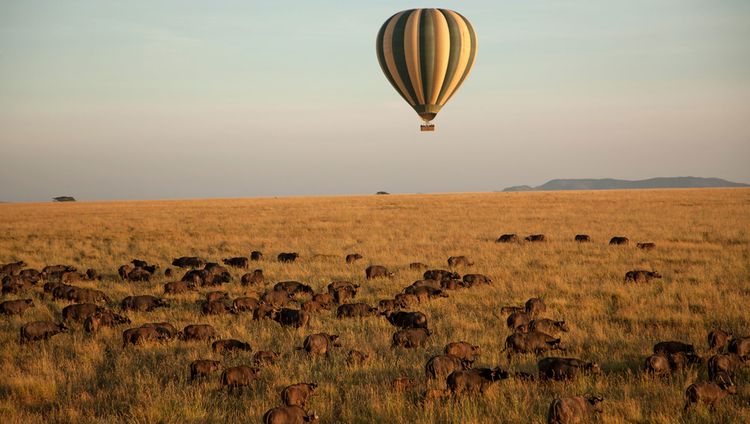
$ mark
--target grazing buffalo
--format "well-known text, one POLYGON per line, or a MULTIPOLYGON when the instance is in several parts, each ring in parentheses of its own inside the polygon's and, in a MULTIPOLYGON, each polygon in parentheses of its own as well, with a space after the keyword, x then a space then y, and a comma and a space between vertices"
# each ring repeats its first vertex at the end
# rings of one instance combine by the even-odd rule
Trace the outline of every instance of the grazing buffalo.
POLYGON ((125 348, 129 345, 136 345, 148 342, 162 340, 166 339, 165 335, 159 332, 155 327, 145 326, 128 329, 123 332, 123 348, 125 348))
POLYGON ((201 313, 204 315, 221 315, 234 312, 233 308, 222 300, 215 300, 213 301, 206 301, 201 304, 201 313))
POLYGON ((728 352, 738 354, 743 361, 750 361, 750 337, 746 336, 744 337, 734 338, 729 344, 728 348, 728 352))
POLYGON ((261 300, 270 306, 277 308, 283 307, 291 302, 293 295, 285 291, 270 290, 266 292, 261 296, 261 300))
POLYGON ((11 300, 0 303, 0 314, 7 315, 22 315, 26 310, 35 306, 32 299, 21 299, 19 300, 11 300))
POLYGON ((419 303, 422 303, 435 298, 446 298, 450 296, 447 293, 441 289, 435 289, 431 287, 423 286, 417 288, 413 290, 411 294, 414 295, 419 303))
POLYGON ((471 369, 471 362, 451 355, 436 355, 428 360, 425 366, 426 379, 437 379, 441 380, 445 378, 453 372, 459 370, 471 369))
POLYGON ((547 308, 545 302, 540 298, 531 298, 526 301, 525 306, 526 313, 532 317, 536 317, 546 312, 547 308))
POLYGON ((735 353, 729 353, 725 354, 717 354, 708 359, 708 369, 709 379, 716 382, 718 377, 724 374, 728 375, 731 379, 735 375, 736 371, 741 367, 743 362, 741 357, 735 353))
POLYGON ((239 312, 243 312, 254 311, 258 307, 259 301, 258 299, 251 297, 240 297, 233 300, 233 307, 234 311, 239 312))
POLYGON ((377 308, 372 307, 365 303, 353 303, 349 304, 345 304, 338 306, 336 314, 337 318, 353 318, 373 316, 377 314, 378 312, 377 308))
POLYGON ((526 312, 512 312, 506 320, 507 327, 512 330, 523 329, 523 328, 527 329, 530 323, 532 318, 530 314, 526 312))
POLYGON ((159 322, 155 323, 146 323, 141 325, 141 327, 146 328, 154 328, 159 334, 161 339, 172 339, 182 334, 173 326, 173 325, 167 322, 159 322))
POLYGON ((677 341, 665 341, 657 343, 653 346, 653 353, 661 353, 672 354, 680 352, 688 354, 694 354, 696 353, 693 345, 677 341))
POLYGON ((171 282, 164 284, 164 294, 182 294, 186 293, 190 291, 198 291, 194 283, 182 281, 174 281, 176 282, 171 282))
POLYGON ((256 365, 274 365, 280 356, 280 354, 276 352, 272 351, 257 351, 253 356, 253 363, 256 365))
POLYGON ((407 328, 398 331, 393 335, 392 342, 392 348, 398 347, 409 348, 414 348, 426 346, 429 337, 432 333, 426 328, 407 328))
POLYGON ((546 319, 535 319, 530 322, 528 327, 530 331, 538 331, 550 334, 560 332, 568 332, 569 328, 565 321, 558 321, 544 318, 546 319))
POLYGON ((429 266, 423 263, 419 262, 414 262, 409 264, 409 268, 412 270, 418 270, 427 269, 429 266))
POLYGON ((129 271, 126 276, 125 280, 133 282, 149 282, 153 274, 153 273, 143 268, 137 267, 134 269, 129 271))
POLYGON ((248 285, 263 284, 265 280, 262 269, 255 269, 252 273, 248 273, 244 274, 241 278, 241 285, 246 286, 248 285))
POLYGON ((625 275, 624 281, 627 282, 631 281, 636 283, 643 282, 648 282, 653 279, 661 279, 662 275, 656 271, 636 270, 630 270, 625 275))
POLYGON ((651 242, 638 242, 640 243, 636 243, 636 247, 643 250, 651 250, 655 248, 656 247, 655 243, 651 242))
POLYGON ((589 395, 584 396, 578 396, 554 399, 550 405, 548 412, 547 420, 548 424, 567 424, 586 423, 593 422, 595 414, 603 412, 600 403, 604 400, 602 396, 589 395))
POLYGON ((181 268, 200 268, 205 266, 206 262, 204 259, 197 257, 181 257, 173 260, 171 265, 181 268))
POLYGON ((524 238, 525 241, 530 242, 542 242, 546 241, 546 236, 543 234, 533 234, 524 238))
POLYGON ((577 242, 591 242, 591 239, 589 235, 585 234, 579 234, 575 236, 574 240, 577 242))
POLYGON ((194 380, 199 377, 205 377, 212 373, 218 371, 220 365, 220 361, 210 360, 195 360, 190 365, 190 381, 194 380))
POLYGON ((295 252, 287 253, 289 252, 285 253, 282 253, 278 254, 277 258, 278 262, 288 263, 295 262, 299 255, 299 254, 295 252))
POLYGON ((300 407, 298 406, 279 406, 269 410, 263 415, 262 424, 297 424, 318 423, 318 416, 313 413, 309 414, 300 407))
POLYGON ((84 303, 80 304, 67 305, 62 311, 63 322, 80 322, 85 321, 85 319, 99 312, 103 312, 104 308, 92 303, 84 303))
POLYGON ((305 311, 286 308, 282 308, 274 315, 273 320, 284 326, 295 327, 293 328, 307 327, 310 320, 310 314, 305 311))
POLYGON ((167 268, 166 270, 165 268, 164 275, 165 277, 169 278, 173 277, 173 270, 171 268, 167 268))
POLYGON ((57 324, 49 321, 35 321, 23 325, 20 329, 20 337, 19 341, 22 345, 27 342, 39 340, 46 340, 55 335, 60 333, 67 332, 68 330, 64 323, 57 324))
POLYGON ((6 276, 2 278, 2 295, 11 294, 19 294, 25 292, 29 290, 33 287, 34 283, 30 280, 22 278, 19 276, 6 276))
POLYGON ((672 368, 667 354, 661 353, 651 355, 645 359, 644 366, 644 372, 654 375, 661 376, 667 375, 671 372, 672 368))
POLYGON ((391 387, 394 391, 398 392, 402 392, 417 385, 417 383, 415 379, 407 377, 399 377, 394 379, 391 383, 391 387))
POLYGON ((292 295, 302 294, 311 296, 314 294, 314 290, 308 285, 301 283, 297 281, 284 281, 276 284, 273 288, 276 291, 284 291, 292 295))
POLYGON ((224 291, 212 291, 206 293, 205 296, 207 302, 228 300, 230 297, 228 292, 224 291))
POLYGON ((388 278, 393 277, 394 274, 385 267, 380 265, 371 265, 366 268, 365 273, 367 279, 384 278, 388 278))
POLYGON ((615 236, 610 239, 609 244, 612 245, 625 245, 629 244, 629 240, 627 237, 621 236, 615 236))
POLYGON ((252 349, 249 343, 244 342, 234 339, 223 339, 212 342, 212 350, 216 353, 221 354, 226 353, 230 353, 240 351, 244 351, 251 352, 252 349))
POLYGON ((313 334, 306 337, 301 348, 296 348, 299 350, 304 350, 311 355, 322 355, 329 356, 334 347, 340 347, 341 345, 336 341, 339 336, 325 333, 316 333, 318 334, 313 334))
POLYGON ((223 371, 220 378, 221 385, 228 388, 230 395, 237 387, 242 394, 243 387, 250 385, 255 380, 259 378, 260 371, 258 368, 254 368, 247 366, 242 365, 228 368, 223 371))
POLYGON ((601 367, 595 362, 586 362, 579 359, 573 358, 547 357, 538 361, 539 376, 540 380, 560 380, 571 379, 580 373, 601 374, 601 367))
POLYGON ((717 402, 721 401, 725 397, 730 394, 737 394, 737 388, 730 379, 729 381, 711 382, 703 382, 691 384, 687 389, 685 394, 686 398, 686 402, 683 409, 687 412, 692 405, 699 403, 706 403, 713 411, 717 402))
POLYGON ((464 267, 472 266, 475 264, 465 256, 450 256, 447 261, 449 268, 464 267))
POLYGON ((510 359, 512 353, 519 353, 521 354, 532 353, 540 355, 550 350, 565 350, 560 338, 556 338, 548 334, 537 331, 533 331, 528 333, 517 332, 507 337, 504 350, 508 350, 508 356, 510 359))
POLYGON ((119 325, 127 324, 131 323, 130 319, 124 316, 108 311, 95 313, 95 314, 86 318, 83 325, 85 331, 89 333, 95 333, 100 327, 115 327, 119 325))
POLYGON ((304 311, 311 314, 320 312, 323 310, 330 310, 330 306, 321 304, 322 303, 315 301, 311 300, 303 303, 302 302, 301 309, 304 311))
POLYGON ((411 306, 419 303, 419 300, 416 295, 412 294, 400 293, 394 296, 395 302, 402 308, 407 308, 411 306))
POLYGON ((498 243, 505 243, 518 242, 519 240, 518 236, 515 234, 503 234, 495 241, 498 243))
POLYGON ((732 333, 720 329, 716 329, 709 332, 707 337, 708 341, 709 351, 722 353, 732 337, 732 333))
POLYGON ((415 290, 419 288, 426 287, 433 289, 441 289, 441 283, 440 281, 428 279, 429 280, 419 280, 406 287, 402 290, 404 294, 405 293, 413 294, 415 290))
POLYGON ((312 295, 312 301, 318 303, 323 309, 330 310, 336 301, 334 297, 331 293, 320 293, 312 295))
POLYGON ((491 284, 492 282, 491 278, 487 277, 486 275, 480 274, 467 274, 463 276, 463 282, 465 286, 470 287, 479 284, 491 284))
POLYGON ((165 300, 149 295, 139 295, 137 296, 129 296, 123 299, 121 303, 121 308, 125 310, 144 311, 148 312, 160 307, 169 307, 169 303, 165 300))
POLYGON ((347 364, 350 366, 355 366, 360 365, 364 363, 368 360, 369 356, 367 353, 357 350, 350 350, 347 355, 347 364))
POLYGON ((250 260, 253 261, 259 261, 263 259, 263 255, 261 251, 252 251, 250 255, 250 260))
POLYGON ((183 330, 181 335, 181 339, 185 341, 196 340, 194 341, 209 340, 213 339, 217 337, 215 328, 208 324, 194 324, 192 325, 187 325, 183 330))
POLYGON ((384 314, 387 320, 393 325, 399 328, 405 329, 410 328, 427 328, 427 317, 421 312, 413 312, 399 311, 387 314, 384 314))
POLYGON ((352 263, 357 261, 363 259, 363 256, 361 254, 357 253, 353 253, 351 254, 347 254, 345 258, 346 263, 352 263))
POLYGON ((359 285, 354 284, 347 282, 342 281, 332 282, 332 283, 327 286, 328 293, 332 295, 335 302, 341 304, 356 297, 359 285))
POLYGON ((18 272, 28 265, 23 261, 17 261, 17 262, 2 264, 0 266, 0 274, 12 274, 18 272))
POLYGON ((401 306, 395 299, 384 299, 379 301, 378 306, 381 313, 388 314, 400 310, 401 306))
POLYGON ((480 346, 475 345, 462 341, 457 342, 451 342, 446 345, 443 352, 447 355, 450 355, 469 362, 474 362, 479 355, 481 355, 481 350, 480 346))
POLYGON ((225 265, 236 268, 247 269, 249 266, 249 259, 246 257, 234 257, 230 258, 225 258, 221 260, 225 265))
POLYGON ((448 376, 446 381, 449 390, 455 395, 460 395, 464 393, 478 393, 483 394, 490 385, 495 382, 509 377, 508 372, 498 367, 492 369, 488 368, 479 368, 475 369, 454 371, 448 376))
POLYGON ((318 385, 315 383, 298 383, 285 387, 280 393, 282 401, 286 406, 294 406, 305 407, 309 397, 313 396, 318 385))
POLYGON ((457 273, 445 270, 436 269, 432 270, 427 270, 423 275, 424 280, 434 280, 439 281, 446 280, 461 279, 461 276, 457 273))
POLYGON ((253 320, 256 320, 274 319, 279 311, 280 307, 275 306, 267 303, 261 300, 256 308, 253 312, 253 320))

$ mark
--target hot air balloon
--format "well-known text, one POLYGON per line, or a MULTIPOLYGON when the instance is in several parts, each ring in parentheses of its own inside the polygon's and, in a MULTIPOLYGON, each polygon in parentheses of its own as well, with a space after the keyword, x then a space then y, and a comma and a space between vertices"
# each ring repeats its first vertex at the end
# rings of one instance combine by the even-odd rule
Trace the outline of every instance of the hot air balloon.
POLYGON ((433 119, 466 79, 475 61, 477 46, 477 37, 469 21, 457 12, 445 9, 412 9, 397 13, 384 22, 377 36, 376 49, 379 63, 386 77, 399 94, 410 104, 423 121, 421 131, 434 131, 433 119))

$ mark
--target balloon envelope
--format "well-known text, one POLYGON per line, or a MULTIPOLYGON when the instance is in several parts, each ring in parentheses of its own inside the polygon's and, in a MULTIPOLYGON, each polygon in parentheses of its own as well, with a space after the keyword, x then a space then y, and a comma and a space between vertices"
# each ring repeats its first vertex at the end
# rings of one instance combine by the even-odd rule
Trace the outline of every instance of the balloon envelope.
POLYGON ((376 49, 378 60, 383 71, 391 84, 425 122, 431 121, 466 79, 475 61, 477 46, 477 37, 469 21, 457 12, 445 9, 412 9, 397 13, 387 20, 382 26, 377 36, 376 49))

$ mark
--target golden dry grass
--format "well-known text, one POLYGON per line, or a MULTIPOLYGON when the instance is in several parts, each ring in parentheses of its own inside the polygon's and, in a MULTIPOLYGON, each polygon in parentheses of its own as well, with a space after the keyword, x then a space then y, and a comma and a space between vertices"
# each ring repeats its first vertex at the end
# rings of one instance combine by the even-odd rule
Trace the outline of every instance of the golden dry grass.
MULTIPOLYGON (((389 343, 394 329, 382 318, 338 321, 331 312, 317 315, 308 329, 285 329, 270 321, 256 322, 249 315, 200 317, 197 294, 174 297, 173 307, 150 313, 128 313, 134 324, 168 320, 180 328, 189 323, 211 323, 222 336, 249 341, 254 349, 283 351, 280 364, 263 369, 263 379, 240 397, 218 392, 218 377, 195 385, 187 381, 190 360, 215 357, 208 343, 169 342, 122 350, 120 329, 104 330, 92 337, 78 329, 32 346, 18 346, 18 328, 25 322, 40 319, 59 320, 64 303, 41 299, 35 288, 36 308, 22 317, 0 319, 0 414, 3 422, 259 422, 264 411, 279 404, 278 392, 283 386, 300 381, 316 381, 322 386, 309 407, 330 423, 449 423, 544 422, 549 402, 556 396, 597 391, 606 398, 601 423, 750 422, 750 374, 745 368, 739 377, 740 394, 724 400, 713 414, 703 407, 686 416, 681 413, 686 386, 707 376, 704 369, 690 371, 663 382, 644 378, 638 370, 655 341, 678 340, 693 343, 704 353, 706 332, 718 324, 739 334, 750 334, 750 190, 734 189, 394 196, 0 205, 0 263, 23 259, 33 267, 61 263, 98 269, 105 277, 98 285, 117 301, 130 294, 162 294, 163 276, 150 283, 121 283, 116 276, 117 266, 137 257, 166 266, 174 256, 197 255, 216 260, 230 256, 248 256, 251 250, 263 250, 267 259, 260 263, 269 282, 300 279, 320 291, 333 279, 348 279, 364 286, 357 299, 374 304, 420 278, 420 272, 407 269, 410 262, 419 261, 444 269, 448 255, 465 254, 476 262, 471 271, 491 275, 495 285, 451 292, 451 297, 420 306, 435 333, 428 349, 392 350, 389 343), (508 329, 493 313, 502 305, 517 304, 532 296, 545 297, 550 318, 565 318, 573 327, 563 338, 571 347, 569 355, 600 362, 604 376, 551 384, 500 381, 485 396, 419 405, 416 391, 397 394, 388 390, 391 379, 405 375, 424 380, 423 364, 449 341, 466 340, 484 347, 478 366, 508 365, 501 352, 508 329), (310 360, 294 350, 306 335, 321 330, 340 334, 344 346, 329 359, 310 360), (658 269, 665 279, 642 285, 623 285, 623 273, 633 268, 658 269), (546 233, 548 243, 506 245, 493 243, 501 233, 546 233), (651 252, 605 244, 612 235, 625 235, 634 241, 654 241, 658 247, 651 252), (369 264, 383 264, 397 272, 392 280, 365 281, 364 268, 369 264), (369 351, 372 359, 361 367, 347 368, 344 357, 350 347, 369 351), (296 264, 281 264, 269 259, 283 251, 299 251, 302 256, 296 264), (359 251, 366 259, 354 264, 344 264, 343 255, 359 251), (595 242, 581 245, 571 240, 576 233, 589 233, 595 242), (313 258, 317 254, 337 256, 313 258)), ((535 373, 537 359, 529 354, 510 368, 535 373)), ((251 362, 248 354, 223 357, 224 366, 251 362)), ((236 282, 222 287, 236 297, 246 290, 236 282)))

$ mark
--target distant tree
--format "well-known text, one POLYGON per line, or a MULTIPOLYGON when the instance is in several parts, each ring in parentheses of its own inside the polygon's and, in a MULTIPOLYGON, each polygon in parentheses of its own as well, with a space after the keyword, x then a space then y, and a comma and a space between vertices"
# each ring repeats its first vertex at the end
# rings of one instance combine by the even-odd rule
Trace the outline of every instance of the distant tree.
POLYGON ((73 202, 77 200, 73 197, 71 196, 57 196, 59 197, 54 197, 53 200, 55 202, 73 202))
POLYGON ((378 195, 388 195, 389 193, 385 191, 379 191, 375 194, 378 195))

